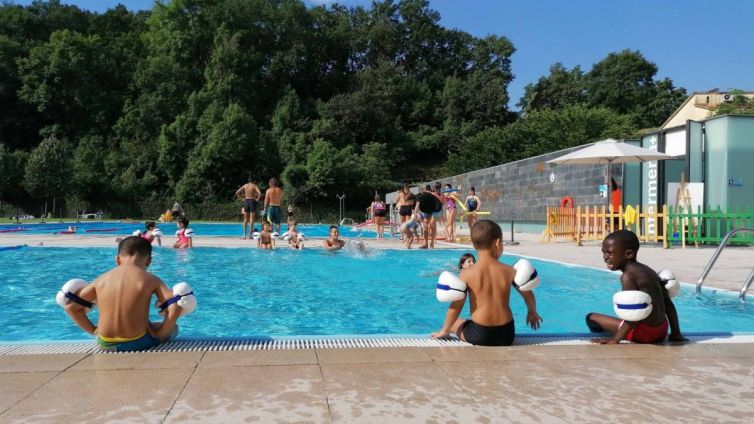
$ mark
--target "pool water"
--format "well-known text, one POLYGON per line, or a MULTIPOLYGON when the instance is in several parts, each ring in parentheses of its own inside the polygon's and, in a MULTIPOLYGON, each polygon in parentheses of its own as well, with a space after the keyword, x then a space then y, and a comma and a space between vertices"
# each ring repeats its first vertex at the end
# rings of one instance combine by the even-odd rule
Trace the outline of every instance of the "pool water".
MULTIPOLYGON (((73 222, 38 224, 0 224, 0 244, 4 235, 49 234, 55 234, 61 237, 69 236, 60 232, 66 231, 70 225, 77 228, 75 235, 108 235, 119 236, 130 235, 136 230, 144 230, 144 222, 127 223, 100 221, 96 222, 73 222)), ((242 233, 242 223, 191 223, 190 228, 194 229, 196 237, 207 236, 225 236, 240 237, 242 233)), ((309 237, 328 237, 330 224, 300 224, 297 229, 309 237)), ((341 226, 340 230, 342 237, 352 237, 375 238, 377 233, 369 229, 346 226, 341 226)), ((177 230, 176 223, 161 223, 157 225, 165 236, 172 237, 177 230)), ((281 232, 285 232, 288 228, 284 222, 281 226, 281 232)), ((262 225, 257 221, 254 226, 260 231, 262 225)), ((386 231, 385 237, 390 237, 389 231, 386 231)))
MULTIPOLYGON (((365 256, 342 252, 325 252, 320 249, 263 251, 254 249, 198 248, 184 251, 155 248, 151 271, 171 285, 184 280, 192 285, 200 304, 194 313, 179 320, 183 337, 225 337, 384 334, 428 334, 442 326, 447 306, 434 298, 438 272, 454 268, 463 250, 445 250, 431 251, 379 250, 365 256)), ((0 252, 0 341, 80 340, 88 337, 75 326, 54 300, 56 292, 67 279, 79 277, 90 280, 114 266, 115 248, 29 248, 0 252)), ((584 315, 589 312, 612 313, 612 294, 620 288, 618 273, 532 260, 543 280, 536 292, 539 312, 543 319, 541 333, 585 333, 584 315)), ((754 306, 738 302, 734 294, 706 290, 701 298, 694 297, 692 286, 684 285, 676 303, 684 332, 754 332, 754 306)), ((525 324, 526 308, 519 295, 512 292, 511 303, 518 333, 533 333, 525 324)), ((519 258, 505 255, 501 260, 511 265, 519 258)), ((154 321, 160 318, 153 312, 154 321)), ((468 316, 468 307, 462 316, 468 316)))

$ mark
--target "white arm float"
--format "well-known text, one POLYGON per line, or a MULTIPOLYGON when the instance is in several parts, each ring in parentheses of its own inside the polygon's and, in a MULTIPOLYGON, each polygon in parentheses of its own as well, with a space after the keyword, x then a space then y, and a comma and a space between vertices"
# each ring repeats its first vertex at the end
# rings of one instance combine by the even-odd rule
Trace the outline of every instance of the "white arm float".
POLYGON ((189 228, 185 230, 184 235, 185 237, 192 238, 194 234, 194 230, 189 228))
POLYGON ((305 240, 306 239, 303 233, 299 232, 298 235, 298 241, 300 242, 305 240))
POLYGON ((132 236, 140 236, 142 235, 142 231, 140 230, 134 230, 136 231, 132 232, 132 236))
POLYGON ((162 231, 156 228, 157 229, 152 230, 151 232, 154 237, 158 237, 162 236, 162 231))
POLYGON ((439 302, 451 302, 465 299, 466 295, 467 287, 466 283, 462 281, 459 277, 452 273, 444 270, 439 277, 436 289, 436 297, 439 302))
POLYGON ((536 270, 528 260, 524 259, 520 259, 513 266, 516 271, 516 274, 514 278, 514 282, 518 287, 520 291, 530 291, 539 286, 540 279, 536 270))
POLYGON ((88 282, 82 279, 71 279, 65 283, 57 293, 56 296, 56 303, 63 308, 70 302, 75 302, 84 307, 86 312, 88 312, 93 308, 94 304, 93 302, 89 302, 79 297, 78 294, 82 289, 88 286, 88 282))
POLYGON ((181 307, 181 316, 187 315, 194 311, 197 305, 197 300, 191 287, 184 281, 173 286, 172 290, 174 296, 164 302, 160 305, 159 300, 156 304, 160 312, 159 313, 161 316, 165 316, 167 308, 173 304, 176 304, 181 307))
POLYGON ((668 270, 662 270, 659 274, 661 281, 667 291, 670 298, 674 298, 679 295, 680 289, 680 285, 676 278, 672 272, 668 270))
POLYGON ((283 233, 282 238, 283 240, 288 241, 292 238, 292 233, 289 231, 285 231, 287 232, 283 233))
POLYGON ((271 237, 276 239, 279 238, 279 233, 276 231, 271 233, 271 237))
POLYGON ((255 232, 252 233, 252 239, 254 240, 258 240, 261 236, 261 234, 260 233, 255 231, 255 232))
POLYGON ((617 293, 613 296, 614 310, 618 318, 626 321, 637 322, 646 318, 652 313, 652 299, 647 293, 636 290, 630 291, 622 291, 617 293))

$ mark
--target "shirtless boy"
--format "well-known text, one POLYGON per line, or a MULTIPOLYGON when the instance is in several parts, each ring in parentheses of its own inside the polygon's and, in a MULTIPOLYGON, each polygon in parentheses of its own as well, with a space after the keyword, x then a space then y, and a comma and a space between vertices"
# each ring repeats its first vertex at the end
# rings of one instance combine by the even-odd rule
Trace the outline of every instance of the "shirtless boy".
POLYGON ((258 201, 261 196, 261 192, 255 183, 253 183, 250 175, 248 178, 248 182, 239 188, 235 193, 236 197, 243 200, 242 214, 243 216, 243 239, 247 239, 247 235, 251 238, 251 232, 254 226, 254 215, 257 211, 258 201), (249 227, 249 232, 247 233, 247 223, 249 227))
POLYGON ((323 248, 330 251, 339 250, 343 248, 345 244, 345 240, 339 239, 339 228, 335 225, 331 225, 329 231, 329 237, 323 240, 323 248))
POLYGON ((516 273, 515 269, 498 261, 503 251, 502 230, 497 224, 489 220, 479 220, 471 230, 471 237, 478 259, 473 267, 461 271, 460 277, 467 285, 470 302, 471 320, 458 319, 466 299, 451 302, 443 326, 439 331, 432 333, 432 338, 444 338, 455 332, 460 339, 475 345, 498 346, 512 345, 515 335, 514 319, 509 304, 511 288, 515 288, 523 298, 528 310, 526 321, 533 329, 538 330, 542 318, 537 314, 535 297, 532 291, 521 291, 512 284, 516 273))
POLYGON ((275 242, 272 236, 272 226, 269 222, 265 221, 263 224, 263 229, 257 241, 257 247, 263 249, 269 250, 275 248, 275 242))
POLYGON ((269 181, 269 188, 266 190, 264 202, 264 209, 269 222, 277 226, 276 230, 279 234, 281 229, 282 211, 280 207, 283 195, 283 190, 278 185, 277 179, 273 177, 269 181))
POLYGON ((78 293, 79 298, 89 302, 96 302, 99 312, 98 326, 94 325, 86 315, 85 307, 75 302, 70 302, 65 306, 66 311, 76 324, 86 332, 97 336, 97 343, 103 350, 118 351, 127 351, 148 349, 170 338, 177 330, 177 320, 181 312, 180 306, 173 304, 167 308, 165 317, 162 323, 149 323, 149 311, 152 301, 152 296, 156 295, 159 303, 163 303, 173 296, 172 291, 157 277, 145 271, 151 263, 152 244, 138 236, 131 236, 122 240, 119 244, 116 260, 117 267, 105 273, 78 293))
POLYGON ((649 267, 637 261, 637 254, 639 247, 639 240, 633 232, 626 230, 619 230, 610 234, 604 239, 602 247, 603 257, 608 269, 613 271, 618 270, 622 272, 620 280, 623 291, 641 291, 648 294, 652 300, 652 311, 648 317, 638 322, 624 321, 614 317, 596 313, 587 314, 586 318, 587 324, 592 332, 610 332, 614 337, 592 340, 593 343, 606 344, 617 344, 623 339, 637 343, 658 343, 664 341, 667 337, 669 341, 679 342, 687 340, 681 333, 676 309, 656 272, 649 267), (670 327, 670 337, 666 335, 670 327))

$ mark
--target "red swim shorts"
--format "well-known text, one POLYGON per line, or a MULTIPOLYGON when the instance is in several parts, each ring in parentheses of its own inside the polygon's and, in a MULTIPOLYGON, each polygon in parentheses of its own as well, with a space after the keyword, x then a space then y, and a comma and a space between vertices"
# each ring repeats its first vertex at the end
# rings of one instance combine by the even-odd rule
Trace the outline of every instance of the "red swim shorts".
POLYGON ((629 332, 626 337, 626 340, 636 343, 644 343, 648 344, 655 343, 660 343, 666 339, 668 331, 668 323, 666 319, 662 324, 656 326, 652 326, 644 323, 640 323, 629 332))

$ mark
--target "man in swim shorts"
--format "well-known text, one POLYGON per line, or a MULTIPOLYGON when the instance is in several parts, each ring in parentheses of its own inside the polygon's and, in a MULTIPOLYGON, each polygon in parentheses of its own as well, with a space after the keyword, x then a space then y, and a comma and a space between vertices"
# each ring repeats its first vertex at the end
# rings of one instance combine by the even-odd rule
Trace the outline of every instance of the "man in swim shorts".
POLYGON ((638 238, 633 232, 626 230, 619 230, 610 234, 604 239, 602 247, 603 258, 609 270, 622 272, 620 280, 623 291, 641 291, 648 294, 652 301, 652 311, 648 317, 638 322, 632 322, 621 320, 615 317, 594 313, 587 314, 586 319, 588 326, 592 332, 610 332, 612 337, 592 340, 593 343, 606 344, 617 344, 623 339, 637 343, 659 343, 667 339, 675 342, 688 341, 681 333, 676 309, 674 305, 656 272, 649 267, 637 261, 637 253, 640 245, 638 238), (670 337, 666 336, 670 327, 670 337))
POLYGON ((468 286, 468 295, 463 299, 452 302, 447 312, 444 324, 439 331, 432 333, 432 338, 444 338, 455 332, 461 340, 477 345, 494 346, 506 346, 512 344, 515 336, 515 330, 513 316, 509 305, 511 288, 515 288, 523 298, 528 310, 526 321, 533 329, 538 330, 542 318, 537 314, 536 301, 533 291, 521 291, 513 284, 516 273, 515 269, 498 261, 503 252, 502 229, 491 220, 482 220, 477 222, 471 231, 471 237, 478 259, 475 265, 461 271, 460 277, 468 286), (465 304, 466 297, 470 299, 471 319, 467 320, 458 318, 465 304))
POLYGON ((283 190, 278 185, 278 180, 274 177, 269 180, 269 188, 266 190, 264 204, 264 209, 269 222, 277 226, 276 230, 279 234, 281 229, 282 211, 280 207, 283 195, 283 190))
POLYGON ((427 184, 422 192, 416 196, 416 202, 415 213, 419 214, 422 224, 422 230, 424 235, 425 241, 423 245, 419 247, 421 249, 434 248, 434 243, 436 236, 436 222, 434 216, 437 210, 442 211, 442 204, 438 197, 433 194, 431 185, 427 184))
POLYGON ((339 238, 339 228, 335 225, 331 225, 329 231, 329 237, 323 240, 323 248, 330 251, 339 250, 343 248, 345 244, 345 241, 339 238))
POLYGON ((76 324, 86 332, 97 336, 97 343, 101 349, 111 351, 130 351, 147 349, 167 340, 176 333, 178 328, 176 323, 181 311, 179 304, 172 304, 166 310, 166 314, 162 323, 149 323, 149 310, 155 294, 160 305, 173 296, 172 291, 157 277, 146 271, 151 262, 152 244, 138 236, 124 238, 119 244, 116 260, 117 267, 103 274, 79 292, 78 296, 85 301, 97 304, 99 312, 98 324, 94 325, 86 315, 85 306, 75 302, 70 302, 65 306, 66 311, 76 324))
POLYGON ((243 218, 243 239, 247 239, 247 234, 250 239, 251 237, 251 233, 254 226, 255 214, 257 210, 258 201, 261 196, 261 192, 256 184, 252 183, 252 177, 248 175, 248 182, 239 188, 235 193, 236 197, 243 200, 242 212, 243 218), (249 225, 249 232, 247 233, 247 222, 249 225))

